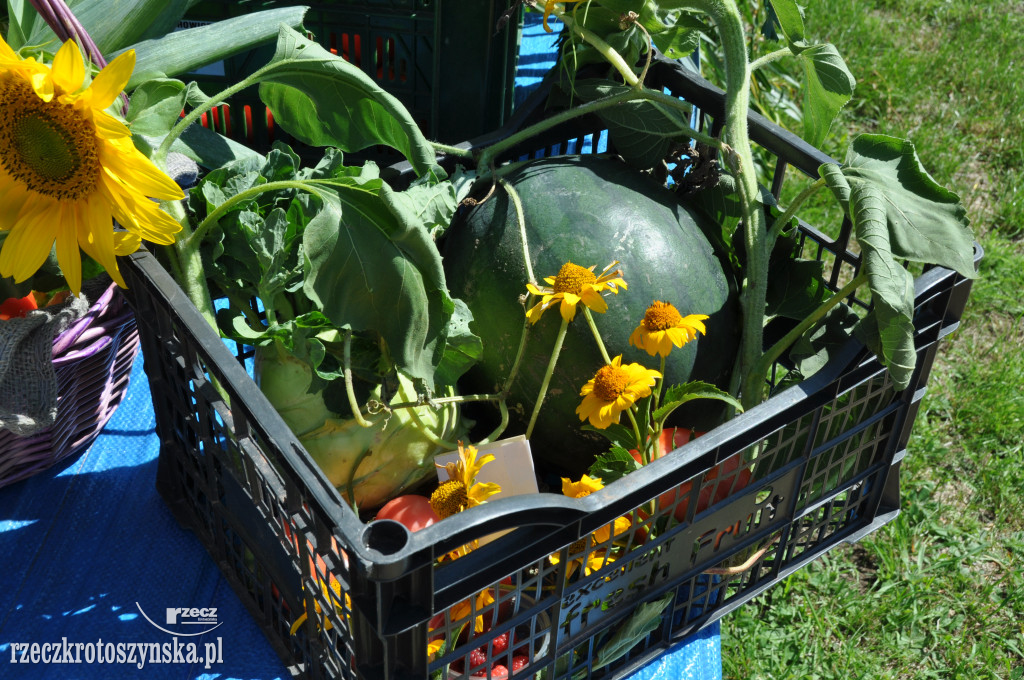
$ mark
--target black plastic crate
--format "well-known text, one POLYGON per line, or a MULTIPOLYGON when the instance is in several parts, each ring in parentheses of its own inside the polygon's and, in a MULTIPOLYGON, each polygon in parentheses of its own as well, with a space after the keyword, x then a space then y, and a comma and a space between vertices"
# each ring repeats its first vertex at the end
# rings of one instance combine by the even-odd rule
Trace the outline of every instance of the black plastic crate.
MULTIPOLYGON (((429 139, 449 143, 460 142, 499 127, 512 111, 515 75, 521 27, 521 8, 500 31, 496 27, 499 19, 512 5, 511 0, 327 0, 297 3, 287 0, 203 0, 186 14, 185 25, 196 25, 252 12, 299 4, 309 7, 303 24, 313 40, 358 66, 380 86, 401 101, 429 139)), ((291 144, 303 157, 317 153, 280 130, 253 87, 234 96, 225 104, 217 107, 204 118, 205 125, 260 152, 267 152, 276 139, 291 144)), ((275 52, 273 43, 231 58, 186 77, 197 82, 206 93, 212 95, 265 65, 275 52)), ((401 158, 397 152, 382 147, 352 155, 390 165, 401 158)))
MULTIPOLYGON (((818 373, 646 467, 580 500, 549 493, 500 499, 412 534, 393 521, 363 523, 341 499, 250 379, 242 365, 152 256, 141 251, 122 267, 137 314, 161 441, 157 487, 180 523, 196 533, 293 673, 311 678, 432 678, 448 664, 464 668, 473 649, 484 646, 489 661, 511 664, 513 653, 531 659, 525 677, 570 678, 622 677, 839 544, 857 540, 893 519, 900 512, 899 470, 940 339, 957 328, 972 282, 940 266, 927 269, 916 278, 915 342, 919 360, 909 388, 895 393, 881 363, 854 339, 818 373), (602 549, 592 533, 623 515, 633 516, 633 527, 616 539, 628 541, 632 552, 582 578, 569 578, 568 564, 602 549), (605 658, 613 637, 643 605, 664 607, 654 627, 619 657, 605 658), (496 625, 431 662, 426 647, 434 636, 452 633, 477 617, 496 625), (438 557, 468 542, 503 529, 511 532, 450 563, 438 564, 438 557), (681 520, 654 540, 645 540, 650 524, 677 513, 681 520), (504 631, 514 631, 513 644, 501 654, 487 646, 504 631), (289 629, 304 612, 309 618, 294 636, 289 629), (453 621, 453 607, 470 612, 453 621), (496 601, 475 597, 486 590, 496 601)), ((753 140, 778 157, 777 186, 787 165, 809 174, 829 158, 753 113, 749 121, 753 140)), ((692 102, 713 119, 723 107, 722 93, 675 63, 659 61, 648 78, 692 102)), ((860 259, 846 247, 849 230, 841 227, 839 242, 804 224, 802 232, 803 256, 827 260, 836 280, 857 271, 860 259)), ((566 140, 601 134, 594 121, 572 121, 529 149, 517 149, 510 157, 564 152, 566 140)), ((542 113, 542 92, 509 123, 513 128, 542 113)))

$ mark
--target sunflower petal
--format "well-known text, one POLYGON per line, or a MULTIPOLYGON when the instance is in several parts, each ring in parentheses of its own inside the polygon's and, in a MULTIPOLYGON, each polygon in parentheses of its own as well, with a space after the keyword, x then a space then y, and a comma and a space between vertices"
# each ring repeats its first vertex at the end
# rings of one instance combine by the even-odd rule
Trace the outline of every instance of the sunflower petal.
POLYGON ((55 56, 52 66, 52 77, 55 84, 65 92, 72 93, 80 89, 85 78, 85 68, 81 53, 76 43, 69 39, 64 43, 55 56))
POLYGON ((108 108, 120 94, 129 80, 135 65, 136 57, 134 50, 128 50, 117 57, 98 73, 87 90, 89 104, 93 107, 100 110, 108 108))
POLYGON ((129 128, 119 121, 105 112, 100 110, 93 110, 93 120, 98 136, 107 140, 129 138, 132 134, 129 128))
MULTIPOLYGON (((165 200, 179 200, 184 198, 184 192, 173 180, 146 157, 132 146, 128 149, 118 152, 115 145, 109 142, 100 146, 100 159, 104 171, 129 191, 144 196, 165 200)), ((126 141, 130 147, 130 141, 126 141)))
POLYGON ((25 281, 38 271, 49 255, 56 237, 57 226, 60 218, 59 204, 51 202, 38 201, 25 206, 7 237, 0 252, 0 276, 11 277, 17 282, 25 281))
POLYGON ((74 214, 76 210, 76 205, 66 203, 61 206, 59 223, 56 230, 56 253, 59 266, 72 294, 77 296, 81 293, 82 271, 81 257, 78 240, 78 231, 74 214))

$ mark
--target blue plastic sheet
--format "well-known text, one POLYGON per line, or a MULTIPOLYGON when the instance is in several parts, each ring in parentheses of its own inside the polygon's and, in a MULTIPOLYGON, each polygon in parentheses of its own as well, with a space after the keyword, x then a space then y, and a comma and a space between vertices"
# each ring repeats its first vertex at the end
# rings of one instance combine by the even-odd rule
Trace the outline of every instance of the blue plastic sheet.
MULTIPOLYGON (((154 490, 159 445, 149 389, 140 358, 135 363, 127 396, 94 445, 77 459, 0 490, 0 678, 20 679, 129 678, 200 680, 273 680, 291 676, 195 536, 180 528, 154 490), (167 610, 208 608, 206 623, 167 610), (158 648, 157 660, 140 657, 137 643, 146 643, 148 652, 158 648), (40 657, 32 661, 32 643, 40 657), (195 657, 188 658, 193 644, 195 657)), ((721 655, 718 623, 684 641, 630 677, 634 680, 718 680, 721 676, 721 655)), ((552 62, 553 36, 543 32, 536 14, 528 14, 519 66, 518 95, 537 84, 552 62)))

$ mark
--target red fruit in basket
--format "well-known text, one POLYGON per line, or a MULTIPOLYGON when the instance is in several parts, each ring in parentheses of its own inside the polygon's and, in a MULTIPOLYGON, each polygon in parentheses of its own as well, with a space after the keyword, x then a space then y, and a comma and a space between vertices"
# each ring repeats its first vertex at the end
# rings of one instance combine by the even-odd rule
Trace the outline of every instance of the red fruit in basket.
POLYGON ((441 520, 431 506, 428 498, 413 494, 408 494, 396 497, 384 505, 377 513, 376 519, 389 519, 400 522, 413 533, 441 520))
POLYGON ((507 667, 501 664, 496 664, 491 667, 491 671, 490 676, 492 680, 502 680, 509 677, 509 672, 507 667))
POLYGON ((469 656, 470 670, 475 669, 487 663, 487 656, 485 650, 481 647, 471 651, 469 656))
MULTIPOLYGON (((733 455, 709 470, 705 475, 703 482, 706 486, 700 490, 697 505, 697 513, 702 512, 714 503, 724 500, 732 493, 743 489, 752 477, 748 467, 736 472, 740 464, 740 455, 733 455), (720 477, 731 477, 731 483, 723 483, 716 486, 713 482, 720 477)), ((692 437, 701 436, 702 432, 693 432, 684 428, 666 428, 661 432, 656 457, 660 457, 687 443, 692 437)), ((685 482, 675 489, 659 495, 659 507, 664 508, 669 507, 675 502, 677 493, 683 497, 675 508, 674 515, 677 521, 685 521, 690 499, 685 497, 691 492, 692 486, 691 482, 685 482)), ((631 454, 637 462, 641 462, 640 453, 631 449, 631 454)))
POLYGON ((505 652, 508 648, 509 644, 509 632, 503 633, 493 640, 492 644, 492 648, 495 655, 505 652))
POLYGON ((513 657, 512 661, 511 672, 514 674, 521 670, 529 664, 529 657, 522 655, 518 655, 513 657))
POLYGON ((21 318, 26 316, 28 312, 38 309, 35 297, 32 293, 30 293, 22 298, 8 298, 0 304, 0 320, 9 320, 13 318, 21 318))

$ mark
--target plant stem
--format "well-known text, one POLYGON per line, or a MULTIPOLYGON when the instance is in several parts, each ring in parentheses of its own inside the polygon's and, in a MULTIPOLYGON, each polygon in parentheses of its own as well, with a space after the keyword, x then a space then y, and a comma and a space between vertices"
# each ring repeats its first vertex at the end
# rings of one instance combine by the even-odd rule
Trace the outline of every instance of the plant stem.
MULTIPOLYGON (((692 110, 692 105, 673 96, 647 89, 631 89, 626 91, 588 102, 575 107, 558 112, 543 120, 525 128, 483 149, 477 163, 477 167, 482 176, 489 171, 496 157, 505 150, 512 148, 555 126, 578 117, 597 112, 605 108, 632 101, 650 101, 687 113, 692 110)), ((721 141, 684 124, 678 123, 679 133, 714 148, 721 148, 721 141)))
POLYGON ((840 290, 822 304, 792 329, 763 354, 755 368, 760 375, 766 376, 772 365, 785 351, 829 312, 832 308, 851 295, 868 280, 866 273, 860 273, 840 290))
POLYGON ((266 192, 287 189, 294 189, 308 192, 320 197, 315 188, 308 183, 294 180, 283 180, 271 182, 256 186, 230 197, 210 213, 206 217, 188 237, 178 239, 189 249, 198 249, 202 239, 208 230, 216 224, 221 216, 232 210, 237 205, 266 192))
POLYGON ((191 125, 200 119, 202 115, 211 110, 219 103, 226 100, 238 92, 259 82, 263 72, 273 67, 272 63, 262 67, 249 76, 217 93, 198 106, 194 108, 179 121, 170 131, 161 143, 154 155, 154 160, 158 165, 162 166, 173 142, 191 125))
POLYGON ((433 141, 427 142, 438 152, 462 158, 472 158, 472 150, 445 144, 433 141))
POLYGON ((597 51, 619 72, 626 84, 634 87, 642 83, 630 66, 614 48, 593 32, 577 23, 569 14, 563 11, 556 6, 552 13, 572 31, 593 47, 597 51))
POLYGON ((793 52, 787 47, 766 54, 751 62, 749 67, 751 72, 763 67, 768 64, 788 56, 792 56, 793 52))
POLYGON ((583 309, 583 313, 591 330, 603 359, 606 365, 613 363, 604 344, 590 310, 584 304, 583 309))
MULTIPOLYGON (((345 387, 350 409, 353 413, 353 417, 360 426, 366 428, 372 427, 375 423, 367 420, 363 417, 357 400, 355 396, 352 378, 351 361, 351 345, 352 333, 351 329, 346 329, 345 334, 343 354, 344 366, 343 370, 344 374, 345 387)), ((353 468, 353 476, 355 471, 353 468)))
POLYGON ((710 16, 718 31, 725 58, 726 91, 724 135, 733 152, 727 159, 733 166, 743 214, 744 241, 747 257, 744 286, 741 292, 741 306, 743 318, 739 363, 741 374, 740 398, 745 410, 760 402, 764 375, 756 375, 756 369, 762 352, 763 324, 767 286, 769 250, 766 246, 767 236, 765 217, 759 199, 759 192, 747 126, 750 90, 750 74, 743 21, 734 0, 687 0, 679 5, 705 12, 710 16))
POLYGON ((545 373, 542 382, 525 434, 526 438, 529 439, 531 435, 540 411, 563 344, 569 322, 563 318, 554 344, 549 362, 545 373))
POLYGON ((825 186, 825 178, 820 178, 803 189, 799 195, 793 200, 784 213, 777 218, 774 222, 768 233, 768 246, 769 250, 773 246, 775 241, 788 224, 805 201, 819 190, 825 186))

